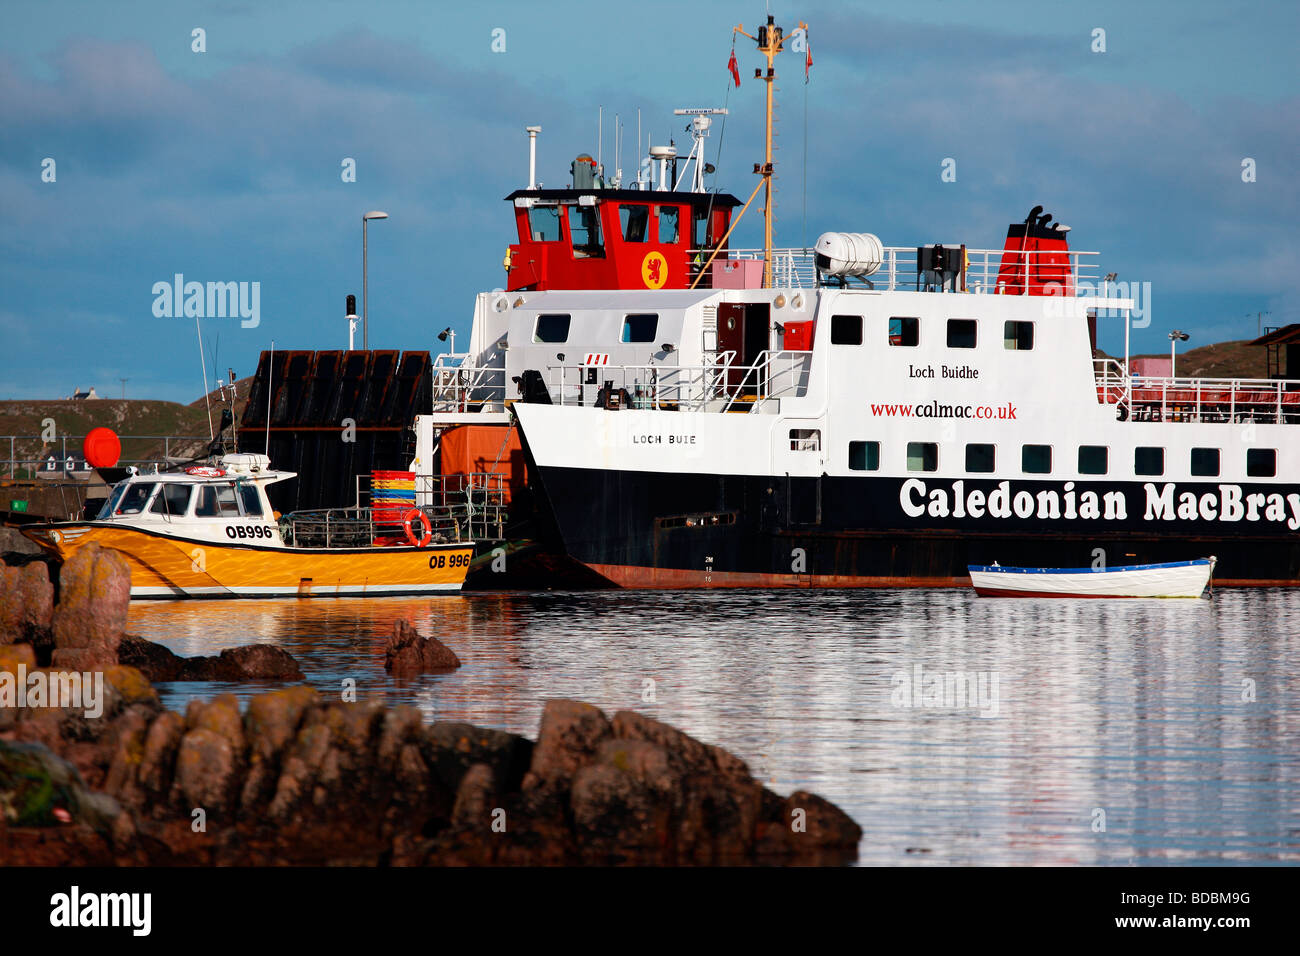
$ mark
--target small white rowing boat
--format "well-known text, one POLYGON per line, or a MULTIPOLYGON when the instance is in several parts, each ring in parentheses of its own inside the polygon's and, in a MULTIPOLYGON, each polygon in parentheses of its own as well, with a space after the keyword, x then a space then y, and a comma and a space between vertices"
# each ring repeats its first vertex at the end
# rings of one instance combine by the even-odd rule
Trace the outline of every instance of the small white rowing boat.
POLYGON ((1099 568, 1036 568, 970 565, 968 569, 977 595, 987 597, 1124 598, 1197 598, 1204 592, 1210 581, 1217 559, 1212 556, 1191 561, 1099 568))

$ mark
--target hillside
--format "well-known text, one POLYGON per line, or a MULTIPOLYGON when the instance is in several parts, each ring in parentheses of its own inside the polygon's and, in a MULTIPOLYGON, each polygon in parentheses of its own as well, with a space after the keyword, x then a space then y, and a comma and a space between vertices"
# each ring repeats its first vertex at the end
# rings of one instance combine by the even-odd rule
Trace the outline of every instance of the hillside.
MULTIPOLYGON (((1249 340, 1240 340, 1206 345, 1184 351, 1180 348, 1177 353, 1175 372, 1179 377, 1234 378, 1262 379, 1267 377, 1266 368, 1266 351, 1264 347, 1247 345, 1249 340)), ((1134 357, 1168 358, 1169 352, 1165 352, 1134 357)))
MULTIPOLYGON (((25 460, 42 460, 51 453, 62 456, 64 448, 61 436, 75 436, 67 441, 66 452, 80 454, 80 438, 94 427, 109 427, 122 436, 156 436, 123 439, 122 457, 125 462, 162 459, 165 454, 174 457, 192 457, 203 452, 208 443, 209 426, 203 398, 188 405, 165 401, 120 399, 72 400, 20 400, 0 401, 0 455, 9 458, 8 436, 18 436, 14 444, 14 457, 25 460), (41 441, 45 419, 52 419, 60 440, 49 443, 41 441)), ((235 421, 239 420, 253 380, 249 378, 236 383, 235 421)), ((219 419, 218 394, 210 394, 214 427, 219 419)))

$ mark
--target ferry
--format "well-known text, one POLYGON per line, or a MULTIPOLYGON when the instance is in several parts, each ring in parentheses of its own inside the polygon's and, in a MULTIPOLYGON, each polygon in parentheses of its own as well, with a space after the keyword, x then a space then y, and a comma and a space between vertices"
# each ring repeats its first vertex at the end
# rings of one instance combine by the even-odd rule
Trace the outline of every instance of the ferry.
POLYGON ((121 553, 131 569, 131 598, 235 598, 367 596, 460 591, 472 557, 474 542, 459 539, 456 524, 426 510, 400 506, 390 515, 370 506, 279 515, 271 510, 266 487, 296 477, 294 472, 273 470, 266 455, 232 452, 205 463, 132 475, 115 485, 94 520, 41 523, 21 527, 22 534, 64 561, 93 542, 121 553))
POLYGON ((969 566, 1077 567, 1174 563, 1214 552, 1222 586, 1294 586, 1300 582, 1300 366, 1300 325, 1261 337, 1278 374, 1260 381, 1138 375, 1128 352, 1135 300, 1118 294, 1097 253, 1071 249, 1069 228, 1038 206, 1008 227, 1000 248, 963 235, 893 246, 862 230, 824 233, 811 250, 772 245, 771 96, 784 32, 770 18, 753 39, 766 61, 768 147, 749 201, 704 188, 701 168, 714 109, 685 109, 695 143, 680 172, 675 146, 650 146, 635 183, 624 183, 585 153, 572 162, 569 187, 544 189, 535 181, 537 127, 529 127, 529 186, 509 194, 518 238, 506 251, 504 288, 478 296, 468 351, 439 357, 434 369, 434 410, 417 420, 415 470, 433 471, 446 448, 474 443, 499 452, 486 466, 526 484, 538 526, 555 548, 613 586, 653 588, 970 586, 969 566), (751 250, 730 247, 731 231, 763 191, 764 247, 751 250), (1124 323, 1124 359, 1097 356, 1097 322, 1124 323))

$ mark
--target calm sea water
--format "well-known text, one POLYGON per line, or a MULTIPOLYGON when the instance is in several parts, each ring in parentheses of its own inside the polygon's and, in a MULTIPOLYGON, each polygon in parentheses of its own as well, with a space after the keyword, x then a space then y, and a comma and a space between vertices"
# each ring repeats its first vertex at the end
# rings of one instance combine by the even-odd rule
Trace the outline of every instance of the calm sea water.
MULTIPOLYGON (((806 788, 838 803, 863 827, 859 861, 869 864, 1247 864, 1300 862, 1300 592, 1219 590, 1213 601, 1013 601, 982 599, 960 590, 796 592, 747 591, 478 594, 423 598, 133 603, 129 630, 188 656, 252 642, 276 643, 297 657, 310 683, 330 695, 354 678, 360 697, 417 705, 432 719, 465 720, 534 737, 547 698, 573 697, 613 711, 637 709, 738 754, 779 794, 806 788), (399 616, 453 647, 465 665, 455 673, 397 682, 383 672, 384 639, 399 616), (940 690, 935 677, 976 674, 974 702, 940 690)), ((188 699, 230 691, 247 698, 256 685, 159 684, 166 706, 183 709, 188 699)))

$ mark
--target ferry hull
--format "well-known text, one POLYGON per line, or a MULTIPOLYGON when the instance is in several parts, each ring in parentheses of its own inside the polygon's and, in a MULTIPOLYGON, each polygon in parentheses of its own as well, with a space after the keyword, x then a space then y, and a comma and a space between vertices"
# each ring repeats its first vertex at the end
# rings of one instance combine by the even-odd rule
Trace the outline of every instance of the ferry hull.
POLYGON ((92 542, 122 553, 131 570, 131 598, 236 598, 376 596, 460 591, 473 554, 473 543, 432 544, 426 548, 314 549, 231 544, 168 536, 134 528, 81 523, 34 526, 23 530, 26 535, 64 560, 92 542), (51 541, 50 532, 58 532, 58 541, 51 541))
MULTIPOLYGON (((1077 491, 1120 494, 1125 502, 1123 518, 1046 522, 1034 518, 908 517, 901 508, 905 479, 825 476, 816 478, 660 473, 538 466, 539 503, 548 512, 564 551, 615 586, 635 588, 747 588, 970 587, 969 565, 1001 563, 1034 566, 1087 567, 1099 558, 1112 565, 1150 564, 1180 561, 1211 553, 1218 556, 1216 583, 1227 586, 1290 587, 1300 585, 1300 536, 1283 522, 1196 523, 1145 519, 1143 483, 1072 483, 1077 491)), ((1290 496, 1300 491, 1294 485, 1245 486, 1245 491, 1290 496)), ((1013 482, 1012 491, 1062 490, 1062 482, 1013 482)), ((995 490, 1000 482, 967 480, 967 487, 995 490)))

